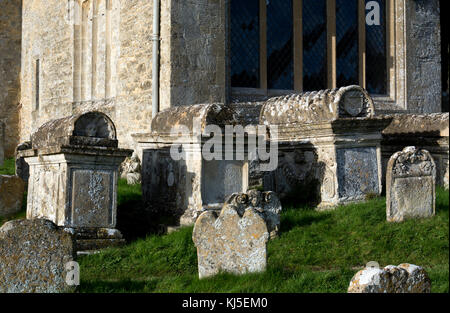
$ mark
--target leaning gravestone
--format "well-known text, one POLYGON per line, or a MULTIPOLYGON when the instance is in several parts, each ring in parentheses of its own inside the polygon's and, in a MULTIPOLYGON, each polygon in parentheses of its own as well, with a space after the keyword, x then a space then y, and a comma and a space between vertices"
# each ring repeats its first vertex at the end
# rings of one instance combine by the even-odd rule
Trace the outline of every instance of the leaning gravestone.
POLYGON ((0 175, 0 217, 3 217, 20 212, 22 206, 24 194, 25 186, 25 182, 20 178, 18 176, 0 175))
POLYGON ((66 282, 66 275, 68 274, 65 268, 67 263, 74 261, 74 244, 72 236, 49 221, 41 219, 34 220, 15 220, 5 223, 0 229, 0 293, 47 293, 66 292, 73 291, 73 287, 69 286, 66 282))
POLYGON ((429 151, 417 149, 416 147, 406 147, 403 151, 395 153, 390 159, 388 163, 386 178, 387 196, 386 202, 387 221, 392 222, 400 222, 410 218, 424 218, 434 216, 435 212, 435 193, 436 167, 433 159, 429 151))
POLYGON ((405 263, 398 266, 388 265, 384 269, 369 267, 367 267, 355 274, 351 281, 348 289, 348 293, 431 293, 431 281, 425 270, 419 266, 405 263))
POLYGON ((227 272, 235 274, 242 274, 252 272, 260 272, 265 270, 266 266, 266 246, 269 236, 268 228, 264 220, 255 209, 251 208, 246 209, 245 212, 238 212, 235 206, 225 204, 219 215, 213 211, 207 211, 201 214, 194 225, 193 240, 197 248, 199 279, 215 275, 221 272, 227 272))

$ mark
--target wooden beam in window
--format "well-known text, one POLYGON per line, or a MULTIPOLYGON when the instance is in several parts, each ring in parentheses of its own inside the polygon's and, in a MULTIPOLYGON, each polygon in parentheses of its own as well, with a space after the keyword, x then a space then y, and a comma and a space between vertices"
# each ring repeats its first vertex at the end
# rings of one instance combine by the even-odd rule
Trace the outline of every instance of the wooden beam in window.
POLYGON ((267 85, 268 87, 267 80, 267 11, 266 0, 259 0, 260 14, 259 22, 260 24, 260 88, 267 93, 267 85))
POLYGON ((303 13, 302 11, 303 7, 303 0, 293 0, 293 20, 294 30, 293 34, 294 40, 294 90, 301 92, 303 89, 303 19, 302 21, 303 13))
POLYGON ((358 0, 358 44, 359 54, 358 52, 359 60, 359 64, 358 68, 359 74, 359 85, 364 88, 366 88, 366 24, 365 17, 366 19, 365 6, 365 0, 358 0))
POLYGON ((327 82, 328 88, 336 88, 336 27, 336 0, 327 0, 327 71, 328 73, 327 78, 327 82))
POLYGON ((386 0, 386 37, 387 75, 387 93, 393 101, 396 97, 396 79, 395 56, 396 51, 395 32, 395 5, 394 0, 386 0))

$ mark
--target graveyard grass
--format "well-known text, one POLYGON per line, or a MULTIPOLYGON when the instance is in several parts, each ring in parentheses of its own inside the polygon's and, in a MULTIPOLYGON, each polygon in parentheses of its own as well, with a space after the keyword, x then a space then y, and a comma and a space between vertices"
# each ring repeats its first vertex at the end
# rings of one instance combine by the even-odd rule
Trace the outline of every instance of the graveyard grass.
MULTIPOLYGON (((268 255, 267 272, 238 276, 223 274, 203 280, 198 280, 196 249, 192 241, 192 227, 183 228, 179 231, 168 235, 152 235, 131 242, 124 247, 107 249, 96 255, 85 256, 78 258, 81 268, 81 283, 77 292, 169 292, 192 293, 222 292, 277 293, 289 292, 298 293, 345 293, 354 274, 370 261, 377 261, 382 266, 409 263, 420 265, 426 269, 432 279, 432 292, 449 292, 449 192, 438 187, 436 203, 436 217, 429 219, 407 221, 399 224, 386 222, 385 198, 370 199, 364 203, 342 206, 333 211, 318 212, 306 206, 285 208, 282 214, 280 236, 268 243, 268 255)), ((134 211, 141 196, 140 186, 130 186, 120 179, 118 193, 119 209, 134 211)), ((0 170, 0 174, 14 174, 14 160, 8 159, 0 170)), ((25 209, 19 214, 0 220, 0 225, 7 220, 25 217, 25 209)))
MULTIPOLYGON (((126 247, 109 249, 98 254, 79 258, 81 269, 81 283, 78 292, 156 292, 202 293, 215 292, 282 293, 286 292, 299 293, 345 293, 354 274, 370 261, 377 261, 382 267, 391 264, 411 263, 423 266, 428 272, 432 281, 432 292, 449 292, 449 192, 438 187, 436 214, 434 218, 422 220, 412 220, 397 224, 386 222, 385 198, 376 198, 360 204, 355 204, 339 207, 335 211, 319 212, 307 207, 286 208, 282 214, 280 237, 268 243, 268 258, 267 271, 263 273, 238 276, 223 274, 203 280, 198 280, 196 248, 191 240, 193 227, 183 228, 179 231, 168 235, 151 235, 130 243, 126 247)), ((139 193, 139 186, 129 187, 123 181, 119 186, 119 193, 126 189, 133 194, 139 193)))

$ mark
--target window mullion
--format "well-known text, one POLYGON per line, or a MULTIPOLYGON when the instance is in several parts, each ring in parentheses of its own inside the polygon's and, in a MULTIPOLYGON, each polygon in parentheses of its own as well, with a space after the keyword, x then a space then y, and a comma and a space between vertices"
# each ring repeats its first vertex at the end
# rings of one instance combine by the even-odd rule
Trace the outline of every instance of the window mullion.
POLYGON ((260 18, 259 23, 260 21, 260 87, 267 95, 267 88, 268 84, 267 79, 267 11, 266 0, 259 0, 260 14, 260 18))
POLYGON ((358 37, 359 35, 358 43, 358 47, 359 53, 358 51, 359 64, 358 68, 359 74, 359 85, 364 88, 366 88, 366 37, 365 6, 365 0, 358 0, 358 37))
POLYGON ((327 3, 327 65, 328 63, 327 70, 328 74, 327 75, 327 82, 328 88, 336 88, 337 83, 336 82, 336 75, 337 71, 336 64, 336 52, 337 54, 336 47, 336 0, 328 0, 327 3))
POLYGON ((299 92, 303 91, 303 18, 303 0, 293 0, 293 8, 294 30, 293 34, 294 42, 294 90, 299 92))

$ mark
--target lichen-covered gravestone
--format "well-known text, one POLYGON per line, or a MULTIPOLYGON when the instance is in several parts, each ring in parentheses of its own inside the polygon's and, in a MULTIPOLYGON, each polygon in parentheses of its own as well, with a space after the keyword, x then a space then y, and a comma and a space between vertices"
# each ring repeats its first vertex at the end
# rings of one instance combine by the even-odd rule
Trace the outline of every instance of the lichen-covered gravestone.
POLYGON ((401 222, 409 218, 424 218, 434 216, 435 212, 435 193, 436 167, 433 159, 431 155, 428 151, 419 149, 415 147, 406 147, 403 151, 395 153, 390 159, 388 163, 386 176, 387 200, 386 210, 388 222, 401 222))
POLYGON ((20 178, 18 176, 0 175, 0 217, 4 217, 13 214, 17 213, 21 210, 22 206, 25 187, 25 182, 20 178))
POLYGON ((15 220, 5 223, 0 229, 0 293, 45 293, 68 292, 73 291, 74 286, 71 286, 66 283, 67 274, 66 263, 74 261, 74 241, 72 236, 49 221, 41 219, 35 220, 15 220))
POLYGON ((254 208, 247 208, 244 212, 240 212, 235 206, 231 205, 225 204, 219 215, 213 211, 208 211, 201 214, 195 224, 193 234, 193 240, 197 248, 199 279, 215 275, 221 272, 227 272, 237 274, 242 274, 252 272, 260 272, 265 270, 267 253, 266 248, 266 244, 269 238, 269 232, 265 221, 254 208))
POLYGON ((369 267, 367 267, 355 274, 351 281, 348 289, 348 293, 431 293, 431 281, 425 270, 419 266, 405 263, 398 266, 388 265, 384 269, 369 267))

